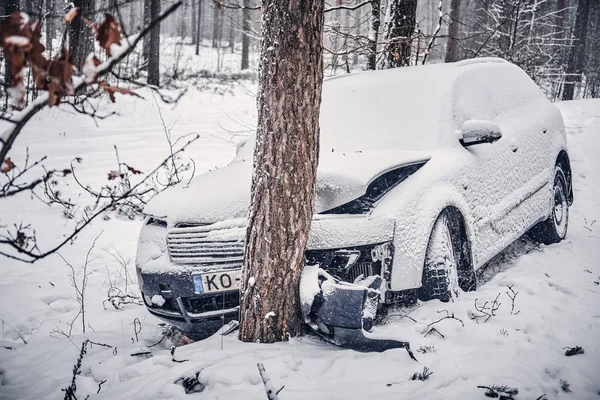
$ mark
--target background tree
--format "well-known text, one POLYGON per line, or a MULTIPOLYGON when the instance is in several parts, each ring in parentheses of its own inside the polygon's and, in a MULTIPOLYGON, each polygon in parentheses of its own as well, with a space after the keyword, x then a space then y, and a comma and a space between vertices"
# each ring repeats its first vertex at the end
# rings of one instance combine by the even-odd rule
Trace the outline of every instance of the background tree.
POLYGON ((450 18, 448 32, 448 38, 445 57, 445 62, 453 62, 458 61, 458 46, 460 23, 460 14, 461 0, 451 0, 451 11, 449 17, 450 18))
POLYGON ((412 46, 412 40, 415 29, 416 23, 417 0, 389 0, 388 7, 384 27, 384 50, 382 68, 388 68, 401 67, 410 65, 410 61, 412 46))
POLYGON ((257 138, 255 147, 250 216, 246 239, 240 314, 241 320, 239 339, 250 342, 273 342, 286 340, 301 333, 302 323, 299 301, 299 285, 313 212, 318 154, 319 132, 319 116, 323 70, 323 57, 322 42, 324 17, 322 0, 266 0, 262 2, 263 22, 259 77, 257 138))
MULTIPOLYGON (((148 84, 158 86, 160 82, 160 25, 152 29, 149 35, 148 60, 148 84)), ((159 16, 161 7, 160 0, 150 0, 150 20, 154 20, 159 16)))
POLYGON ((69 26, 69 53, 71 61, 77 68, 81 67, 87 55, 94 50, 94 34, 90 26, 85 23, 83 18, 93 21, 95 9, 95 0, 76 0, 72 2, 74 6, 80 8, 78 13, 69 26))
POLYGON ((585 58, 585 49, 587 37, 588 23, 588 18, 590 11, 590 0, 578 0, 573 33, 573 43, 569 55, 566 72, 565 82, 562 99, 565 100, 571 100, 574 98, 575 86, 581 83, 585 58))
MULTIPOLYGON (((3 12, 2 16, 8 16, 14 12, 19 10, 19 0, 7 0, 4 5, 2 10, 3 12)), ((5 87, 9 87, 11 83, 12 77, 12 64, 10 58, 5 58, 5 74, 4 81, 5 87)), ((8 97, 4 100, 8 101, 8 97)))
POLYGON ((249 61, 250 27, 250 9, 249 11, 250 4, 250 0, 243 0, 242 21, 242 45, 241 66, 241 70, 248 69, 249 65, 249 61))

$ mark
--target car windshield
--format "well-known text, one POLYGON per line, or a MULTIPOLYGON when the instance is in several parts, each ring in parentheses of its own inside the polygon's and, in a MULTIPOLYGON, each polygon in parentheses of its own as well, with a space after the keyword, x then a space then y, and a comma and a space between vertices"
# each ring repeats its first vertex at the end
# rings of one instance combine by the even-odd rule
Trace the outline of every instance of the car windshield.
MULTIPOLYGON (((358 151, 397 150, 424 150, 439 146, 439 139, 443 125, 441 119, 447 96, 444 91, 445 86, 436 70, 439 66, 416 67, 361 73, 329 79, 324 82, 320 121, 321 152, 342 151, 353 152, 358 151)), ((248 141, 240 150, 236 158, 249 159, 252 155, 255 137, 253 134, 248 141)))

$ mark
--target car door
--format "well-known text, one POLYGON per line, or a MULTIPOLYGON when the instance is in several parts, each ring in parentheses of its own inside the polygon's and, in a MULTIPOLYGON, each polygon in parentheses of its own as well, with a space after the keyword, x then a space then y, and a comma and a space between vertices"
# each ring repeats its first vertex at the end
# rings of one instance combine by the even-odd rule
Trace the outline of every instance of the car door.
POLYGON ((480 266, 500 251, 514 240, 500 223, 511 210, 510 196, 524 184, 515 170, 522 162, 521 153, 513 151, 519 132, 518 126, 505 126, 504 120, 498 118, 499 112, 503 107, 494 90, 494 85, 504 83, 502 75, 497 74, 498 63, 489 65, 478 65, 471 68, 466 66, 455 82, 453 92, 453 116, 455 128, 459 133, 465 120, 485 120, 497 123, 502 131, 502 138, 496 142, 480 144, 461 149, 465 163, 460 174, 461 186, 463 194, 469 209, 472 233, 472 250, 475 266, 480 266))
POLYGON ((551 141, 549 137, 551 105, 523 70, 513 65, 508 63, 498 65, 482 76, 492 101, 491 109, 492 121, 498 124, 501 128, 505 146, 500 148, 500 162, 505 164, 502 170, 510 189, 494 208, 494 217, 491 222, 492 228, 498 235, 499 244, 505 247, 521 236, 524 232, 542 217, 547 208, 551 180, 554 154, 551 150, 551 141))

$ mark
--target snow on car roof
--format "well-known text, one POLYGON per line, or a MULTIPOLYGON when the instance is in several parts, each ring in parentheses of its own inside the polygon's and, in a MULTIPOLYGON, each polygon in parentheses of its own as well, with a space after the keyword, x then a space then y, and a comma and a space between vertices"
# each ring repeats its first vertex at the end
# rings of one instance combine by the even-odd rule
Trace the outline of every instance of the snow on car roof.
MULTIPOLYGON (((454 143, 451 130, 453 125, 451 120, 453 100, 451 94, 453 85, 460 75, 492 65, 496 67, 502 64, 516 68, 502 59, 488 58, 481 58, 454 63, 439 64, 354 73, 326 79, 323 88, 320 121, 321 152, 341 151, 350 152, 370 150, 388 150, 393 149, 426 150, 454 143)), ((252 156, 254 136, 245 144, 236 158, 247 159, 252 156)))

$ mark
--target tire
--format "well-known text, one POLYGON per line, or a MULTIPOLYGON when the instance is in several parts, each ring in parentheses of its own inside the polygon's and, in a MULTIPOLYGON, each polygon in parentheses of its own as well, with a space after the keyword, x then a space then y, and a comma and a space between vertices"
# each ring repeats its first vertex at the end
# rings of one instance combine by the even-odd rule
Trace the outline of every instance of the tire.
POLYGON ((418 292, 419 299, 423 301, 438 299, 445 302, 457 297, 461 290, 466 291, 476 290, 476 277, 471 261, 470 245, 467 238, 459 211, 452 208, 446 208, 438 217, 435 222, 429 239, 423 268, 422 285, 418 292))
POLYGON ((549 217, 545 220, 539 223, 530 230, 530 236, 539 243, 548 244, 558 243, 563 240, 566 236, 568 228, 569 214, 568 188, 564 172, 561 167, 557 165, 555 169, 552 203, 552 210, 549 217))

